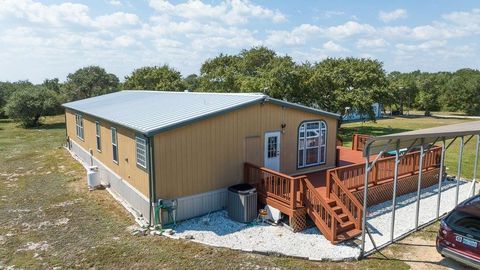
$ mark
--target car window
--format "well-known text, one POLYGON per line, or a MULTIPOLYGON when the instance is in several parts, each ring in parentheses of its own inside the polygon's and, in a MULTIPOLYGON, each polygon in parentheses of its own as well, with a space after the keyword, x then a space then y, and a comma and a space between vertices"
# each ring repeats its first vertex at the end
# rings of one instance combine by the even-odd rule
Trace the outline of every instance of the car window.
POLYGON ((457 230, 464 233, 469 234, 477 238, 480 238, 480 219, 468 213, 460 211, 454 211, 449 215, 445 221, 452 229, 457 230))

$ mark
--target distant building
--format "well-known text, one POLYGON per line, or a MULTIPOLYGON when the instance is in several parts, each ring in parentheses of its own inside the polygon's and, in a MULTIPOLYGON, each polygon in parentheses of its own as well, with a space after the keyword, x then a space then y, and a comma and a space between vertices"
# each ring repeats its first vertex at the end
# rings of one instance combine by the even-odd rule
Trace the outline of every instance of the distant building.
MULTIPOLYGON (((356 110, 352 109, 351 109, 347 111, 347 112, 342 118, 343 121, 351 121, 368 119, 368 115, 363 115, 359 114, 356 110)), ((372 106, 374 113, 376 119, 381 118, 381 105, 378 103, 374 103, 372 106)))

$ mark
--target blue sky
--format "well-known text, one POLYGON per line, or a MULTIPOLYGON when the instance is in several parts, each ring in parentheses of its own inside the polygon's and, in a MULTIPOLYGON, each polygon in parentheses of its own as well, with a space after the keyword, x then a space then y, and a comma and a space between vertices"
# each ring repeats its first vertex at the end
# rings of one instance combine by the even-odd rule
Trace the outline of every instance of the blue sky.
POLYGON ((118 76, 121 80, 133 70, 142 66, 169 64, 186 75, 198 72, 202 62, 221 53, 235 54, 244 48, 263 45, 275 50, 280 54, 289 54, 296 62, 319 61, 327 57, 365 57, 378 59, 383 62, 386 70, 410 71, 419 69, 426 71, 455 70, 466 67, 479 69, 480 5, 479 1, 443 1, 439 0, 415 1, 378 1, 374 0, 354 1, 264 1, 242 0, 205 1, 126 0, 66 1, 0 0, 0 80, 13 80, 27 79, 38 83, 44 79, 57 77, 63 81, 68 74, 83 66, 99 65, 118 76))

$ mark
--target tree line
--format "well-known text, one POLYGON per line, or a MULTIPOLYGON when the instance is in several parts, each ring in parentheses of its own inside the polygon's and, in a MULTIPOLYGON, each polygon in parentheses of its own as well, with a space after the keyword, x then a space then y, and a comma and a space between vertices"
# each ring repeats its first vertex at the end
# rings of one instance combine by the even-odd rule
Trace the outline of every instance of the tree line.
POLYGON ((168 91, 237 92, 257 92, 264 93, 272 97, 338 113, 342 115, 351 109, 375 119, 371 104, 377 102, 400 114, 406 109, 423 110, 428 115, 430 111, 461 111, 471 115, 480 115, 480 71, 471 69, 462 69, 455 72, 440 72, 432 73, 417 71, 407 73, 395 72, 387 73, 383 68, 383 64, 379 60, 359 58, 330 58, 317 62, 296 63, 290 56, 279 54, 265 47, 254 47, 234 55, 222 54, 207 60, 201 65, 200 74, 192 74, 184 77, 181 73, 168 65, 142 67, 135 70, 121 82, 118 77, 97 66, 84 67, 68 75, 65 82, 61 82, 57 79, 46 79, 43 83, 35 85, 27 81, 7 82, 0 82, 0 116, 13 118, 19 121, 25 126, 37 126, 42 116, 58 114, 62 111, 60 104, 126 89, 138 90, 142 89, 168 91))

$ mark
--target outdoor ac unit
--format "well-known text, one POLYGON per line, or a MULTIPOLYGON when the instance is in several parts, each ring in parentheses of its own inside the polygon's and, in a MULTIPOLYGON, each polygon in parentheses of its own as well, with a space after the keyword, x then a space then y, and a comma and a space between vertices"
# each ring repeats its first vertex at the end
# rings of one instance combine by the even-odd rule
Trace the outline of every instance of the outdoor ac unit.
POLYGON ((253 221, 257 216, 257 192, 255 188, 250 185, 246 184, 239 184, 229 187, 228 189, 227 206, 228 216, 232 219, 239 222, 246 223, 253 221))

